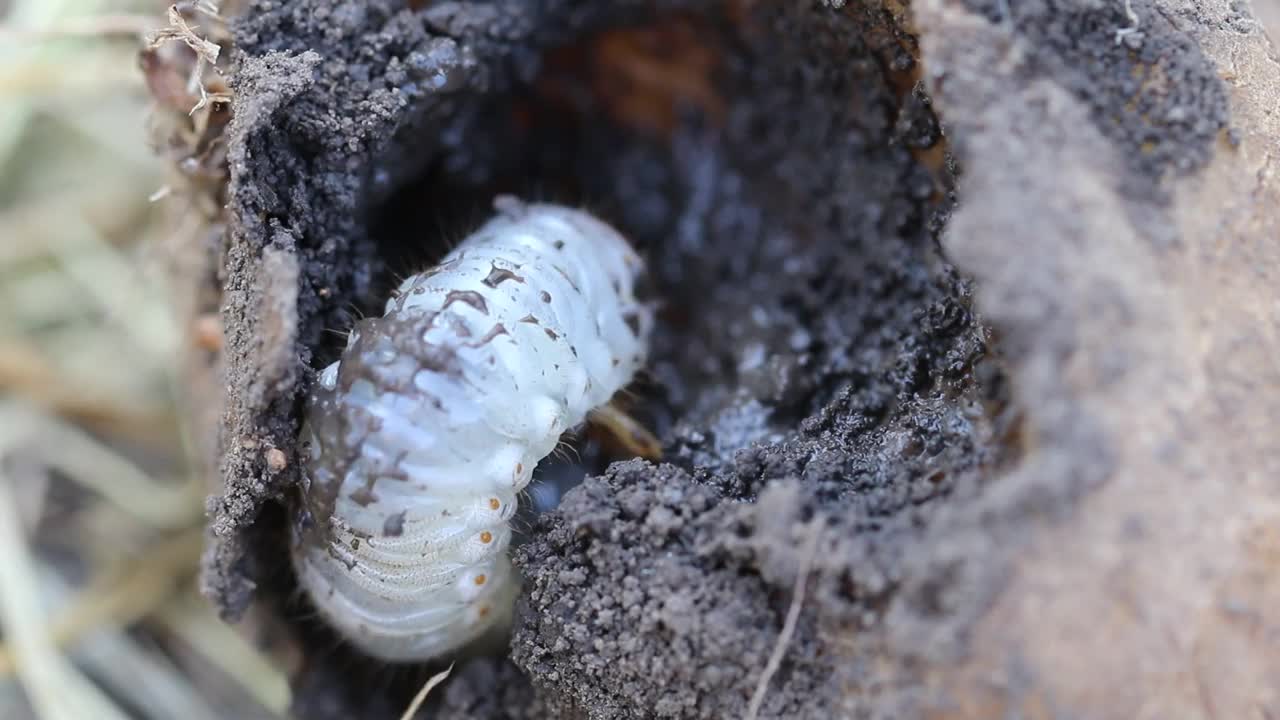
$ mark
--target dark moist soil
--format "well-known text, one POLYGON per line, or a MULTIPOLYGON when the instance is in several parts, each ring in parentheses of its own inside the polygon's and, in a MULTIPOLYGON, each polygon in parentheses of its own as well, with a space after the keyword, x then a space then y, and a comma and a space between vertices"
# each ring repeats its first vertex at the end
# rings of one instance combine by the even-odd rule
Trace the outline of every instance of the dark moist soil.
MULTIPOLYGON (((223 266, 227 401, 222 438, 225 492, 215 500, 204 588, 230 620, 246 613, 297 648, 294 704, 300 718, 398 717, 431 668, 387 667, 346 648, 309 614, 289 575, 285 518, 295 482, 299 399, 356 314, 376 311, 396 277, 423 268, 486 216, 497 192, 584 205, 622 229, 648 257, 661 312, 649 374, 636 384, 633 410, 665 441, 664 463, 585 461, 591 476, 533 524, 515 556, 526 580, 509 651, 464 661, 428 704, 431 718, 550 718, 741 717, 780 634, 809 532, 819 533, 803 610, 762 706, 762 718, 901 717, 921 689, 911 678, 912 659, 953 647, 993 594, 1017 527, 1069 509, 1091 479, 1106 475, 1106 446, 1064 398, 1063 429, 1077 455, 1024 487, 1004 487, 1000 534, 964 537, 951 554, 937 518, 974 515, 1023 453, 1026 406, 1013 402, 1008 379, 1039 348, 1035 329, 1004 312, 996 335, 974 315, 973 283, 948 263, 939 243, 956 199, 957 168, 926 89, 942 88, 959 112, 978 112, 968 90, 999 96, 977 67, 958 63, 927 79, 903 8, 856 1, 837 11, 819 3, 563 2, 435 3, 419 11, 390 0, 260 2, 237 25, 236 107, 231 136, 231 233, 223 266), (273 472, 263 455, 275 447, 292 460, 273 472)), ((968 3, 1010 42, 1024 43, 1026 82, 1050 79, 1086 105, 1096 126, 1125 160, 1117 179, 1148 226, 1162 223, 1160 177, 1198 167, 1225 121, 1225 98, 1212 69, 1167 19, 1137 0, 1145 19, 1141 41, 1116 44, 1114 30, 1128 24, 1118 3, 1019 2, 1013 19, 1000 15, 1008 2, 968 3), (1160 93, 1135 70, 1161 58, 1160 93), (1178 122, 1142 125, 1157 114, 1178 122)), ((1032 281, 1043 268, 1006 237, 991 239, 1032 281)), ((989 162, 1017 168, 1013 151, 989 162)))

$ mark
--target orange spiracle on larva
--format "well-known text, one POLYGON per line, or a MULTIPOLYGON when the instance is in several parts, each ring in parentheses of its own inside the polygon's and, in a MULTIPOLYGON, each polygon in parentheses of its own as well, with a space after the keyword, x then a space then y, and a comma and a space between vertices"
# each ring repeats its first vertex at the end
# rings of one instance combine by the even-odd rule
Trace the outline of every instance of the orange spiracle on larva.
POLYGON ((321 372, 307 405, 302 441, 307 452, 301 501, 295 512, 293 558, 299 581, 323 617, 346 639, 370 655, 390 661, 421 661, 450 653, 509 621, 520 581, 506 554, 517 500, 539 461, 553 451, 561 436, 628 384, 644 362, 653 312, 634 295, 644 264, 619 232, 584 211, 499 197, 496 214, 433 268, 404 280, 381 316, 356 322, 341 358, 321 372))

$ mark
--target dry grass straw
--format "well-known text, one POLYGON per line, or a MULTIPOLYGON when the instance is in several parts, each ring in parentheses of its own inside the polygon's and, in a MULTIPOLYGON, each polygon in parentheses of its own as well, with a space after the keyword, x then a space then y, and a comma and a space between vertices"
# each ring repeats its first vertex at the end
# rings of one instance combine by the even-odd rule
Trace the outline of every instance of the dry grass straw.
POLYGON ((173 177, 171 165, 150 153, 144 121, 150 93, 137 56, 144 43, 183 43, 197 53, 192 110, 227 98, 202 83, 221 48, 202 35, 202 26, 216 21, 217 6, 207 0, 175 10, 152 0, 11 0, 0 24, 0 710, 6 717, 56 719, 281 716, 289 699, 281 675, 195 596, 193 585, 203 533, 202 490, 176 406, 183 396, 178 364, 190 334, 177 323, 155 248, 182 240, 148 197, 173 177))

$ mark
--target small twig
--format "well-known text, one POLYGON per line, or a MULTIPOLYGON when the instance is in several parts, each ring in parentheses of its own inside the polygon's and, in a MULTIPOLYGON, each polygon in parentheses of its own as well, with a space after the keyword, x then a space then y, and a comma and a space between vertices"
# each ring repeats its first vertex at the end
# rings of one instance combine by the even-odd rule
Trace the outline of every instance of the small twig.
POLYGON ((1131 23, 1128 27, 1120 28, 1115 31, 1115 44, 1120 45, 1129 36, 1137 34, 1140 28, 1140 18, 1132 8, 1132 0, 1125 0, 1124 9, 1127 18, 1131 23))
POLYGON ((448 678, 453 668, 452 664, 443 671, 431 677, 413 699, 412 701, 401 717, 401 720, 411 720, 423 704, 431 690, 448 678))
POLYGON ((173 4, 167 12, 169 27, 158 29, 148 34, 146 46, 148 50, 154 50, 170 40, 177 40, 183 42, 196 54, 196 61, 191 69, 186 88, 188 93, 193 93, 198 89, 204 94, 203 80, 205 68, 210 67, 216 68, 216 61, 222 49, 219 45, 196 34, 191 26, 186 23, 177 4, 173 4))
MULTIPOLYGON (((170 40, 182 41, 196 53, 196 60, 189 75, 187 83, 187 92, 192 93, 199 92, 200 99, 189 111, 189 117, 212 103, 231 101, 231 94, 226 92, 208 93, 203 82, 206 69, 212 69, 215 74, 219 72, 216 65, 221 49, 220 45, 196 34, 194 29, 185 21, 178 3, 170 6, 167 13, 169 26, 153 31, 147 35, 147 48, 152 51, 170 40)), ((217 4, 209 0, 193 3, 192 8, 219 23, 224 22, 218 13, 217 4)))
POLYGON ((770 680, 780 667, 797 626, 804 599, 805 592, 822 527, 820 518, 816 517, 810 521, 808 528, 809 534, 802 552, 790 606, 782 628, 773 651, 759 678, 748 707, 745 720, 755 720, 764 701, 770 680))
POLYGON ((147 49, 156 49, 168 41, 175 40, 183 42, 195 52, 198 58, 206 62, 211 66, 216 64, 221 48, 218 44, 197 35, 192 27, 183 18, 177 4, 170 6, 167 12, 169 26, 148 32, 146 38, 147 49))
POLYGON ((228 92, 222 92, 208 93, 203 84, 199 84, 198 88, 200 95, 200 99, 192 108, 187 115, 194 116, 196 112, 213 103, 229 103, 232 99, 232 94, 228 92))

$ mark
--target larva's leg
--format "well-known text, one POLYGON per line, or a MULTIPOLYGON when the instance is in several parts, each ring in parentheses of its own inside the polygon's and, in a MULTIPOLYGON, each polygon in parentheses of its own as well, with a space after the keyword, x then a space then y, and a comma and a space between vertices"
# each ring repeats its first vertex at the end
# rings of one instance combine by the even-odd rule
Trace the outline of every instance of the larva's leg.
POLYGON ((588 422, 592 430, 597 430, 602 442, 607 446, 626 454, 654 461, 660 460, 662 455, 661 443, 653 434, 638 421, 614 404, 608 403, 595 409, 588 415, 588 422))

